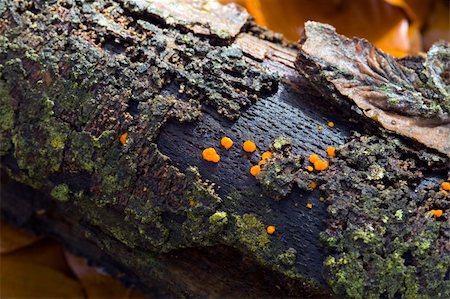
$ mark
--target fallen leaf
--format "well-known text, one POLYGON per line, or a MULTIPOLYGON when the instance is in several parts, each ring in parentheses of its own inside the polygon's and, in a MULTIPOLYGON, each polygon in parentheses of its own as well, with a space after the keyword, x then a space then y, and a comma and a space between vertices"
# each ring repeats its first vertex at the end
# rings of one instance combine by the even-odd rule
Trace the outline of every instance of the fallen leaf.
POLYGON ((0 292, 1 298, 85 298, 81 284, 77 281, 61 273, 50 268, 25 262, 10 261, 6 258, 2 257, 0 272, 0 283, 1 287, 0 292))
POLYGON ((79 279, 89 299, 90 298, 129 298, 132 291, 130 288, 126 288, 120 281, 109 276, 88 265, 85 259, 74 255, 66 251, 65 253, 68 263, 75 274, 79 279))
POLYGON ((48 238, 44 238, 30 245, 15 250, 6 254, 2 254, 0 258, 15 262, 25 262, 29 264, 33 264, 48 267, 74 278, 73 273, 67 263, 64 253, 64 249, 62 245, 56 241, 48 238))
POLYGON ((41 237, 37 236, 25 231, 20 230, 8 223, 2 220, 0 223, 0 253, 4 253, 11 252, 15 250, 29 245, 41 239, 41 237))

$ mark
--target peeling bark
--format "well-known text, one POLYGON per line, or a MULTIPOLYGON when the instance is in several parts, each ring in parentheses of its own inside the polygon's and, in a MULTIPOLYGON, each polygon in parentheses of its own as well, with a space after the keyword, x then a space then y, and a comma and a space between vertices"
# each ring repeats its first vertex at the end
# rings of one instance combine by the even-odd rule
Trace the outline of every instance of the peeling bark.
POLYGON ((450 71, 450 48, 448 43, 437 44, 432 47, 423 62, 412 67, 408 67, 389 55, 376 48, 364 39, 355 38, 349 39, 336 33, 333 27, 313 22, 306 22, 305 27, 305 36, 301 42, 301 47, 297 62, 298 68, 306 76, 325 94, 333 97, 341 103, 351 100, 365 116, 374 120, 389 130, 418 141, 445 154, 450 157, 450 92, 448 78, 450 71))

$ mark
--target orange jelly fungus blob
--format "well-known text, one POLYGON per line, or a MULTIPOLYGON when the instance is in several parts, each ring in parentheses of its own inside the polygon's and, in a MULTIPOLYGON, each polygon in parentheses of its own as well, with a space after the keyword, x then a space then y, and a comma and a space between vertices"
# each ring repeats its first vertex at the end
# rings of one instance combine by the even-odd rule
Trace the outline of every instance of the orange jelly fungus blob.
POLYGON ((314 163, 319 160, 319 156, 316 154, 311 154, 309 157, 309 161, 312 163, 314 163))
POLYGON ((312 209, 313 206, 312 203, 307 203, 306 206, 308 209, 312 209))
POLYGON ((321 202, 325 202, 325 198, 323 197, 319 197, 319 201, 321 202))
POLYGON ((310 172, 311 172, 315 169, 311 166, 307 166, 306 169, 310 172))
POLYGON ((256 146, 255 143, 250 140, 246 140, 243 144, 243 147, 244 151, 251 153, 252 153, 256 150, 256 146))
POLYGON ((443 211, 440 209, 436 209, 438 210, 431 210, 431 213, 437 218, 441 217, 443 215, 443 211))
POLYGON ((441 184, 441 188, 446 191, 450 191, 450 183, 448 182, 442 182, 441 184))
POLYGON ((322 171, 327 169, 329 165, 329 162, 321 160, 316 160, 318 161, 314 162, 314 169, 318 171, 322 171))
POLYGON ((331 157, 335 157, 336 155, 336 148, 334 147, 328 147, 326 150, 327 155, 331 157))
POLYGON ((266 230, 268 234, 272 235, 275 231, 276 230, 275 226, 271 225, 269 225, 266 230))
POLYGON ((328 125, 331 129, 332 128, 335 126, 334 122, 330 121, 329 123, 328 121, 328 125))
POLYGON ((262 160, 265 160, 269 159, 272 155, 273 154, 269 151, 267 151, 263 153, 262 156, 262 160))
POLYGON ((261 170, 259 165, 254 165, 256 166, 252 166, 250 169, 250 173, 254 176, 256 176, 260 171, 261 170))
POLYGON ((217 153, 215 149, 210 147, 211 148, 205 148, 207 149, 203 150, 202 155, 203 159, 207 161, 217 163, 220 161, 220 157, 217 153))
POLYGON ((129 135, 128 132, 126 132, 122 134, 119 139, 122 145, 125 145, 127 141, 128 135, 129 135))
POLYGON ((223 137, 221 140, 221 145, 227 150, 228 150, 233 146, 234 142, 228 137, 223 137))
POLYGON ((309 185, 310 188, 312 189, 316 189, 317 185, 318 184, 314 181, 312 181, 309 185))
POLYGON ((149 191, 148 190, 148 187, 144 187, 143 190, 145 192, 149 191))

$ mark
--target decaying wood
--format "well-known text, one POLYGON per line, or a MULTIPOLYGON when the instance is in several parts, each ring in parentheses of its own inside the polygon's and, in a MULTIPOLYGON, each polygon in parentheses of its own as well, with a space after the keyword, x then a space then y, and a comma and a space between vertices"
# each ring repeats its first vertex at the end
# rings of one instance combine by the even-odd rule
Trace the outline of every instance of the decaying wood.
MULTIPOLYGON (((332 216, 327 230, 327 205, 317 200, 326 194, 333 202, 353 193, 329 193, 324 187, 328 181, 335 181, 332 190, 342 183, 349 190, 385 183, 380 179, 356 186, 345 184, 332 164, 331 176, 306 172, 307 156, 314 152, 323 155, 327 146, 343 146, 343 157, 351 157, 345 150, 355 138, 351 133, 383 135, 382 130, 354 115, 348 102, 331 106, 322 87, 308 72, 310 64, 295 63, 299 47, 283 40, 280 36, 254 25, 243 10, 234 5, 222 6, 215 1, 53 1, 26 2, 9 0, 0 5, 0 64, 2 215, 22 226, 59 238, 71 249, 124 280, 158 296, 185 296, 242 297, 330 295, 326 279, 336 293, 348 293, 346 284, 329 282, 335 272, 324 276, 324 262, 340 255, 320 241, 320 233, 331 235, 342 220, 341 214, 332 216), (275 157, 262 167, 261 174, 255 178, 249 174, 250 167, 259 162, 261 153, 270 147, 275 157), (222 157, 217 165, 201 159, 202 149, 214 146, 222 157), (255 154, 248 154, 240 149, 245 139, 255 140, 259 148, 255 154), (220 148, 219 140, 223 135, 232 138, 236 143, 229 152, 220 148), (276 234, 267 235, 266 225, 276 225, 276 234), (314 180, 321 186, 320 190, 308 188, 314 180), (124 133, 129 134, 124 145, 119 142, 124 133), (334 128, 327 127, 328 120, 336 123, 334 128), (313 202, 313 210, 304 206, 313 202)), ((441 179, 447 170, 447 159, 411 141, 400 139, 396 143, 407 154, 395 155, 380 168, 392 165, 395 178, 414 183, 441 179), (414 180, 411 173, 419 174, 414 180)), ((360 174, 373 166, 375 158, 366 153, 368 164, 354 171, 360 174)), ((391 144, 391 137, 378 137, 376 144, 391 144)), ((415 195, 414 189, 403 188, 404 197, 415 195)), ((348 170, 347 159, 334 164, 348 170)), ((362 149, 369 145, 360 142, 362 149)))

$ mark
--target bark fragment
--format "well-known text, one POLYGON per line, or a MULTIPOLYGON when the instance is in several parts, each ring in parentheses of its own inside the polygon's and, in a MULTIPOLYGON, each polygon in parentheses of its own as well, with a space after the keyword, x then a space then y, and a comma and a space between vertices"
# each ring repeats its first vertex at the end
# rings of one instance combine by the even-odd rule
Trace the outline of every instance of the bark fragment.
POLYGON ((448 44, 438 44, 432 47, 420 70, 407 67, 389 55, 376 48, 365 40, 356 38, 349 39, 336 33, 333 27, 314 22, 306 22, 305 27, 305 35, 300 44, 300 50, 296 63, 297 69, 307 77, 325 95, 331 96, 340 105, 346 107, 354 103, 360 113, 378 122, 384 127, 399 134, 416 140, 447 155, 450 155, 450 96, 448 88, 448 82, 450 49, 448 44))

